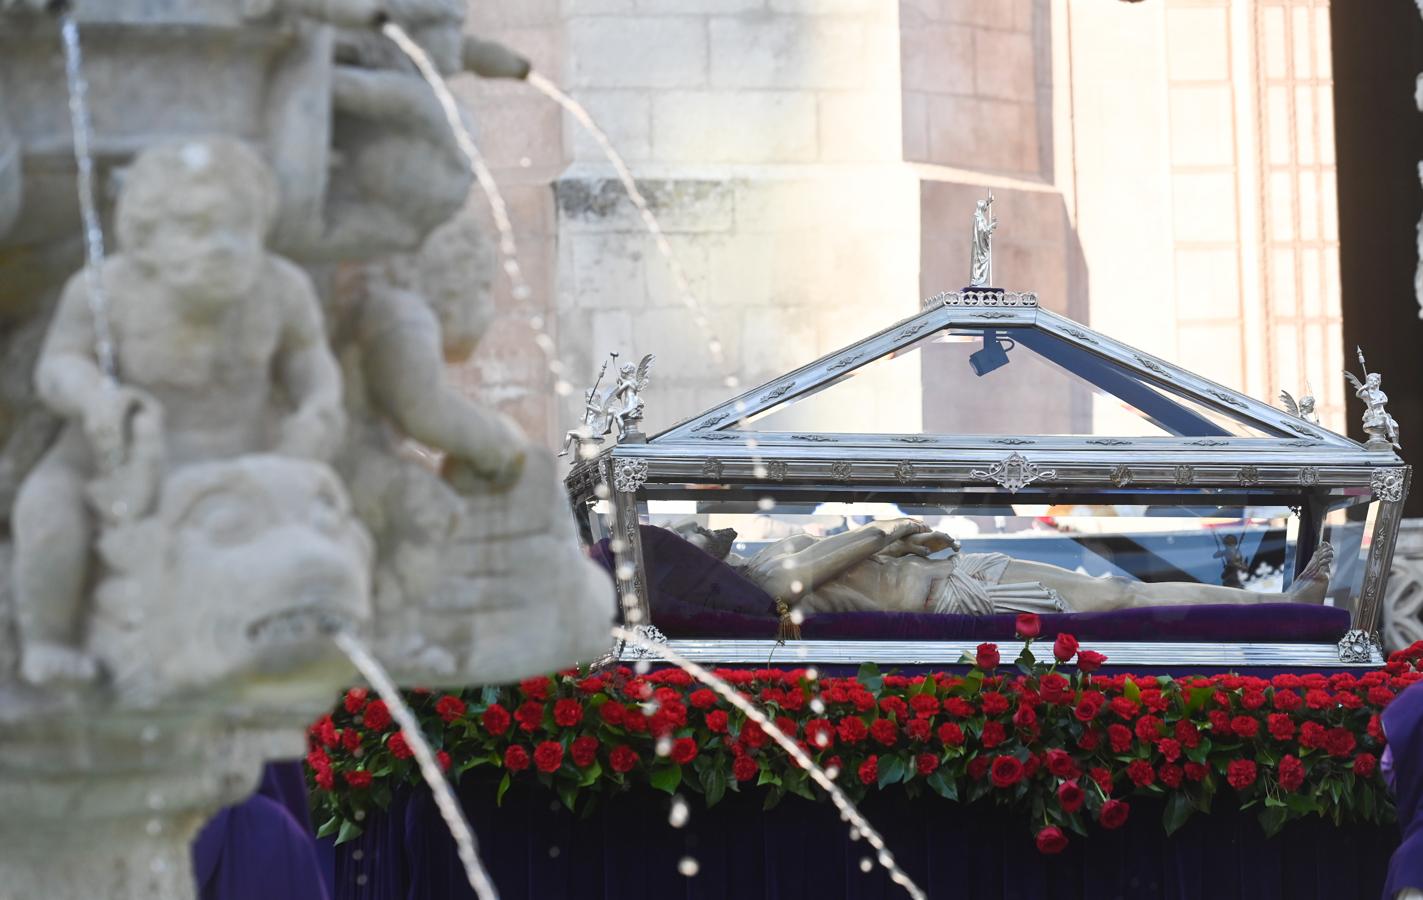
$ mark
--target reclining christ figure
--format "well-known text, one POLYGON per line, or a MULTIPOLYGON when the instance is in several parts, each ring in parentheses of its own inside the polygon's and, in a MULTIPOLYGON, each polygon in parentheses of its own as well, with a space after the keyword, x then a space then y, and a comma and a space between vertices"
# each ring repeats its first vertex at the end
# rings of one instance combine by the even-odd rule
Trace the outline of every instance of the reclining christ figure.
POLYGON ((1200 604, 1254 604, 1275 602, 1324 603, 1333 556, 1332 545, 1323 543, 1286 593, 1266 593, 1208 584, 1179 582, 1147 583, 1119 577, 1097 578, 1045 563, 1018 560, 1001 553, 960 553, 954 539, 910 518, 873 522, 850 531, 825 537, 802 534, 778 540, 746 560, 730 552, 737 533, 731 528, 713 531, 694 524, 676 529, 687 541, 737 569, 778 601, 804 613, 865 611, 950 613, 978 615, 1014 612, 1100 612, 1136 607, 1200 604), (930 557, 943 549, 954 551, 945 558, 930 557))

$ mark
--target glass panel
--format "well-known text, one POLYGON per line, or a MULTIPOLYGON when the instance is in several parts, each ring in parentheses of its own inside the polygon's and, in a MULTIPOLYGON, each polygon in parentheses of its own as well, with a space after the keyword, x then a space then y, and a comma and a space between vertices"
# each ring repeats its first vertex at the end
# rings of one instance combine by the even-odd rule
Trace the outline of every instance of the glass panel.
POLYGON ((1324 541, 1332 545, 1337 563, 1335 577, 1331 583, 1328 602, 1332 605, 1347 608, 1352 613, 1356 612, 1359 598, 1361 593, 1380 503, 1370 502, 1372 495, 1366 488, 1352 494, 1334 497, 1324 520, 1324 541))
POLYGON ((1296 546, 1303 534, 1319 534, 1307 517, 1334 507, 1335 524, 1326 524, 1325 536, 1341 559, 1357 559, 1360 551, 1344 497, 1128 489, 1077 494, 1041 492, 860 490, 835 496, 818 489, 779 488, 769 493, 673 485, 651 488, 641 519, 653 623, 671 637, 775 638, 778 600, 794 609, 807 639, 1006 640, 1013 613, 1095 613, 1080 629, 1098 640, 1192 641, 1247 640, 1335 640, 1349 624, 1331 605, 1347 606, 1357 594, 1353 565, 1336 566, 1332 578, 1295 578, 1296 546), (1298 603, 1298 612, 1259 609, 1261 603, 1298 603), (1292 506, 1305 510, 1306 525, 1295 519, 1292 506))
POLYGON ((766 432, 927 433, 968 435, 1235 436, 1273 436, 1266 432, 1150 383, 1134 372, 1043 331, 1026 327, 947 329, 851 371, 811 392, 750 417, 742 427, 766 432))

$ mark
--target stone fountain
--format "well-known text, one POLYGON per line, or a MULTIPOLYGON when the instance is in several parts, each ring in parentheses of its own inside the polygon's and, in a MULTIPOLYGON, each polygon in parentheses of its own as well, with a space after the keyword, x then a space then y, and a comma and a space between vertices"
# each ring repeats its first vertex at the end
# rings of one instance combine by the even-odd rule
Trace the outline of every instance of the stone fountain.
POLYGON ((59 30, 39 0, 0 0, 0 810, 0 895, 23 897, 187 898, 194 892, 187 845, 206 818, 254 789, 264 760, 302 754, 305 727, 354 675, 328 637, 335 629, 359 636, 404 684, 494 684, 594 658, 606 648, 614 600, 605 575, 581 556, 551 455, 528 445, 514 426, 447 386, 442 363, 471 354, 487 322, 494 253, 468 255, 469 239, 452 240, 472 177, 427 86, 370 25, 379 13, 400 22, 446 71, 521 77, 528 68, 507 50, 462 36, 463 2, 434 0, 75 0, 89 86, 97 193, 111 252, 95 278, 86 278, 59 30))

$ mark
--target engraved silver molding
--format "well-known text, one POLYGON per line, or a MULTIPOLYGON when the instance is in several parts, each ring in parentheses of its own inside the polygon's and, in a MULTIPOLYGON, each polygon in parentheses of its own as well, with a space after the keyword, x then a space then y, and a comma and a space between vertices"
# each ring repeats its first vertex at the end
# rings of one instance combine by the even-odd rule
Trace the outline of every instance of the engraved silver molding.
POLYGON ((1378 468, 1372 473, 1370 485, 1374 493, 1379 499, 1392 502, 1401 500, 1403 496, 1404 480, 1404 470, 1400 468, 1378 468))
POLYGON ((975 479, 992 481, 1014 493, 1037 480, 1054 480, 1057 476, 1056 470, 1041 470, 1033 463, 1019 453, 1015 452, 986 470, 973 470, 970 474, 975 479))
POLYGON ((1118 487, 1125 487, 1133 482, 1133 474, 1131 468, 1123 464, 1112 467, 1109 477, 1112 483, 1118 487))
POLYGON ((1377 641, 1367 632, 1361 629, 1351 629, 1339 641, 1337 646, 1339 662, 1349 664, 1367 664, 1382 656, 1377 641))
POLYGON ((708 431, 716 427, 731 417, 731 413, 721 413, 707 418, 703 420, 691 430, 694 432, 708 431))
POLYGON ((724 471, 724 464, 718 459, 712 458, 706 460, 702 466, 701 474, 705 477, 713 481, 721 481, 724 471))
POLYGON ((1259 484, 1261 480, 1260 472, 1258 467, 1253 465, 1247 465, 1241 467, 1239 471, 1239 483, 1245 486, 1253 486, 1259 484))
POLYGON ((613 485, 616 492, 628 494, 636 492, 646 482, 648 475, 648 461, 640 459, 621 458, 614 460, 613 469, 613 485))
POLYGON ((1299 483, 1304 486, 1313 486, 1318 484, 1319 480, 1319 468, 1312 466, 1305 466, 1300 469, 1299 474, 1299 483))
POLYGON ((791 381, 781 385, 758 398, 758 402, 764 403, 776 400, 788 394, 795 386, 795 382, 791 381))
POLYGON ((844 461, 836 461, 830 467, 830 476, 837 481, 846 482, 850 481, 853 473, 852 463, 844 461))
POLYGON ((788 467, 786 462, 781 460, 771 460, 765 463, 766 477, 771 480, 779 482, 785 481, 787 473, 788 467))
POLYGON ((1016 307, 1037 308, 1038 298, 1035 292, 990 291, 956 291, 954 292, 942 292, 925 300, 923 305, 925 309, 966 307, 1016 307))
POLYGON ((863 353, 857 353, 841 357, 827 367, 827 372, 835 372, 849 367, 862 358, 863 353))
POLYGON ((1195 471, 1193 467, 1189 465, 1176 465, 1172 472, 1172 479, 1176 485, 1185 486, 1193 484, 1195 480, 1195 471))
POLYGON ((908 461, 902 461, 896 464, 894 473, 897 481, 902 484, 906 484, 912 482, 916 476, 916 471, 914 465, 908 461))

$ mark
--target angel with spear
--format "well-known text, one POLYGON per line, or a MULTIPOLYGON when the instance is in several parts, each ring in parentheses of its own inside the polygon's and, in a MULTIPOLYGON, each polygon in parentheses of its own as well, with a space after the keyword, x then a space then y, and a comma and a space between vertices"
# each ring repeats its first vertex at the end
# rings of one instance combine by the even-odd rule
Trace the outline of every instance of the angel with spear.
POLYGON ((1386 410, 1387 396, 1380 388, 1381 374, 1368 372, 1361 348, 1356 347, 1356 352, 1364 377, 1363 383, 1352 373, 1346 370, 1344 374, 1354 388, 1356 397, 1363 401, 1366 407, 1363 422, 1364 431, 1370 436, 1366 446, 1374 449, 1399 448, 1399 431, 1397 422, 1386 410))

